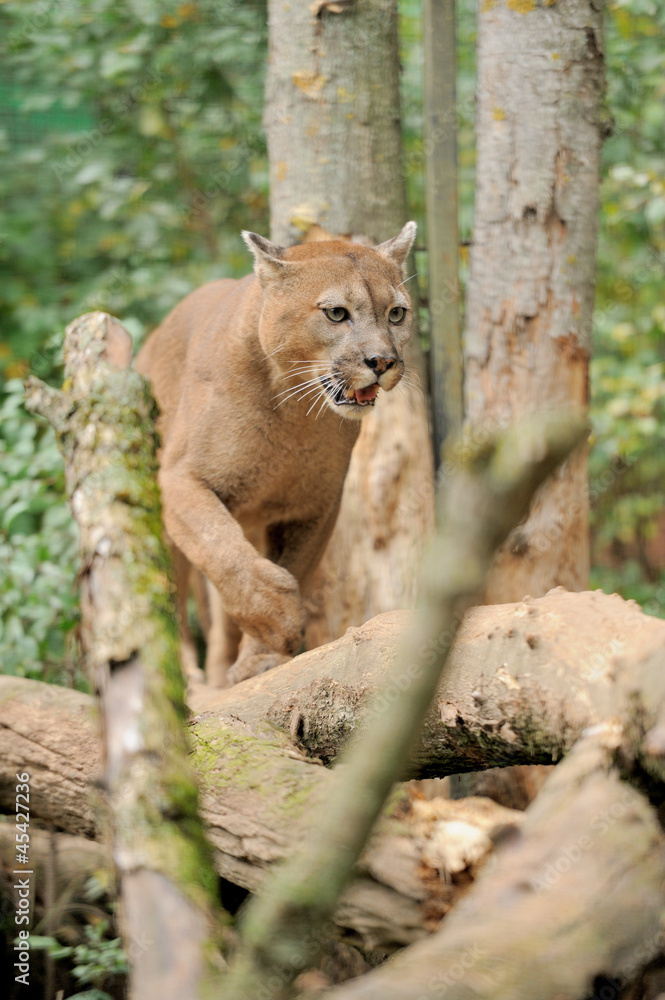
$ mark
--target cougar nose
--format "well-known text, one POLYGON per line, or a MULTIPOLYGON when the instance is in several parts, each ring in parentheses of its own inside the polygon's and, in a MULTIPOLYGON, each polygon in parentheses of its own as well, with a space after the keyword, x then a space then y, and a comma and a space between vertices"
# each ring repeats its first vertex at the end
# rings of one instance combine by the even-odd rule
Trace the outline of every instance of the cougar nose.
POLYGON ((391 368, 396 363, 396 358, 375 355, 370 358, 365 358, 364 363, 379 374, 382 374, 391 368))

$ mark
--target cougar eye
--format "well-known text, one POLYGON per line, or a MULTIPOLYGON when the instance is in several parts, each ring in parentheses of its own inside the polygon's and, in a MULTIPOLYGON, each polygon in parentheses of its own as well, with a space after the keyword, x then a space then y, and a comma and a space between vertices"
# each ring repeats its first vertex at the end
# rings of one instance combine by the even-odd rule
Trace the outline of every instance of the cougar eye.
POLYGON ((329 320, 335 323, 340 323, 347 319, 349 315, 348 310, 342 307, 323 308, 324 313, 329 320))
POLYGON ((406 315, 407 310, 403 307, 397 306, 392 308, 389 314, 389 321, 394 324, 398 324, 402 323, 406 315))

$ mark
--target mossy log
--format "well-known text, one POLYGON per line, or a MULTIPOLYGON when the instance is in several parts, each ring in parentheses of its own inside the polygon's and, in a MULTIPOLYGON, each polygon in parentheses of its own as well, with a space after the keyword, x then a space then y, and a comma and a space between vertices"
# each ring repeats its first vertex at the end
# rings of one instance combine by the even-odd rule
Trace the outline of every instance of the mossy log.
MULTIPOLYGON (((317 761, 305 757, 286 733, 267 723, 246 726, 241 721, 209 714, 191 720, 191 761, 199 778, 202 817, 215 850, 215 864, 220 876, 253 892, 260 888, 268 868, 296 850, 329 792, 332 772, 317 761)), ((467 887, 477 862, 483 857, 494 829, 521 821, 521 815, 487 802, 477 815, 457 803, 447 803, 448 813, 410 800, 406 792, 394 801, 359 866, 358 877, 343 899, 335 919, 338 934, 368 950, 392 951, 429 934, 467 887), (483 832, 481 839, 470 829, 469 840, 452 839, 446 844, 445 823, 460 817, 483 832)), ((105 821, 99 805, 98 788, 103 771, 102 753, 97 741, 94 700, 90 696, 30 680, 0 676, 0 808, 11 808, 15 771, 20 768, 30 771, 33 820, 54 823, 69 833, 90 837, 101 835, 105 821)))
MULTIPOLYGON (((498 766, 504 763, 552 762, 552 750, 562 755, 588 727, 614 717, 629 716, 641 690, 648 691, 661 673, 665 647, 665 622, 643 613, 634 603, 599 592, 572 594, 557 588, 544 597, 516 604, 474 608, 465 617, 450 655, 451 675, 436 700, 409 776, 444 776, 454 769, 498 766), (501 721, 519 694, 539 724, 523 731, 524 739, 513 739, 501 721), (483 760, 479 760, 478 742, 483 744, 483 760), (475 744, 469 737, 477 729, 475 744)), ((195 715, 189 730, 196 741, 200 727, 222 731, 229 718, 245 724, 249 732, 266 722, 277 736, 289 736, 290 754, 332 762, 361 721, 393 658, 410 616, 406 611, 381 615, 330 644, 299 656, 278 668, 226 690, 191 687, 186 698, 195 715)), ((32 771, 31 802, 34 815, 69 832, 92 836, 99 827, 99 795, 96 789, 102 772, 94 700, 81 693, 33 681, 0 675, 0 805, 8 804, 4 789, 23 760, 32 771)), ((656 762, 659 727, 655 724, 648 745, 656 762)), ((205 793, 204 808, 212 808, 205 793)))
MULTIPOLYGON (((600 730, 604 747, 580 744, 556 770, 519 826, 511 812, 501 810, 492 820, 498 845, 494 861, 441 924, 433 939, 409 948, 388 965, 329 994, 339 1000, 380 996, 388 998, 469 996, 469 989, 485 989, 477 995, 495 997, 499 971, 504 985, 526 983, 514 996, 591 996, 594 976, 603 974, 629 981, 663 945, 656 917, 665 906, 662 833, 647 800, 617 776, 612 764, 617 758, 620 728, 615 725, 600 730), (504 818, 516 833, 506 839, 500 828, 504 818)), ((324 795, 330 771, 304 758, 284 733, 270 726, 261 734, 237 721, 231 725, 212 712, 191 722, 196 769, 201 775, 201 809, 216 848, 217 869, 228 879, 254 890, 260 886, 266 867, 293 851, 316 810, 315 794, 324 795)), ((93 836, 97 828, 95 798, 103 761, 97 747, 94 700, 87 695, 28 680, 4 677, 0 679, 0 807, 12 808, 11 783, 17 766, 31 770, 34 818, 64 820, 69 830, 93 836)), ((434 867, 444 827, 422 830, 416 808, 385 822, 363 859, 358 880, 346 895, 336 917, 338 930, 364 947, 392 947, 424 939, 466 890, 475 865, 452 877, 434 867)), ((655 650, 645 669, 658 669, 664 652, 655 650)), ((647 746, 658 751, 657 732, 652 732, 647 746)))
MULTIPOLYGON (((516 764, 555 763, 570 749, 586 727, 631 710, 634 689, 639 690, 665 644, 665 621, 644 614, 635 602, 597 591, 572 594, 558 587, 543 597, 510 604, 472 608, 462 621, 448 659, 447 678, 435 697, 417 750, 406 777, 439 777, 458 772, 516 764)), ((382 614, 331 643, 301 655, 280 667, 227 690, 212 690, 201 684, 190 687, 186 698, 193 712, 240 718, 249 725, 266 720, 290 732, 303 751, 328 763, 334 760, 368 712, 371 700, 384 683, 412 617, 407 611, 382 614)), ((416 652, 427 658, 452 641, 452 633, 442 629, 436 641, 416 652)), ((385 704, 400 700, 398 687, 382 691, 385 704)))
MULTIPOLYGON (((328 790, 330 772, 311 759, 313 745, 325 746, 331 758, 362 717, 362 712, 393 656, 409 615, 383 615, 332 644, 228 691, 206 692, 198 691, 189 695, 201 713, 190 722, 194 766, 201 779, 201 809, 215 852, 216 869, 225 878, 254 892, 261 886, 266 869, 292 852, 328 790), (309 743, 304 735, 324 728, 325 743, 309 743), (287 727, 297 719, 300 734, 291 738, 287 727)), ((483 731, 474 694, 480 677, 490 680, 500 670, 506 695, 514 691, 508 678, 521 683, 544 722, 540 730, 548 746, 556 739, 562 751, 584 728, 599 723, 602 716, 623 716, 639 689, 652 689, 662 672, 665 624, 616 597, 555 591, 544 598, 521 605, 473 609, 464 621, 451 656, 461 694, 450 683, 437 702, 457 705, 466 725, 442 726, 448 754, 458 754, 451 767, 458 768, 474 726, 484 735, 484 765, 499 762, 505 741, 495 725, 483 731), (547 680, 569 690, 568 707, 577 706, 577 721, 560 740, 560 711, 547 710, 547 680), (529 621, 531 645, 511 632, 529 621)), ((13 776, 18 769, 30 770, 32 815, 72 833, 94 836, 104 821, 98 789, 103 770, 93 699, 80 693, 24 679, 0 677, 0 807, 12 809, 13 776)), ((392 949, 425 938, 465 890, 469 871, 450 877, 430 865, 441 830, 424 835, 415 820, 399 815, 388 821, 365 853, 358 879, 344 897, 335 918, 338 933, 367 949, 392 949)), ((577 844, 589 831, 573 802, 566 809, 560 848, 546 847, 552 859, 542 864, 543 879, 566 846, 577 844)), ((432 720, 418 754, 430 773, 445 773, 440 754, 441 739, 432 720)), ((526 762, 545 757, 536 731, 530 740, 508 742, 513 761, 526 762)), ((454 947, 437 974, 439 983, 455 983, 460 952, 454 947)), ((662 726, 652 725, 646 747, 653 762, 662 759, 662 726)), ((549 892, 541 895, 546 913, 553 898, 549 892)), ((577 892, 567 874, 560 887, 577 892)), ((590 857, 586 850, 579 866, 579 875, 590 857)), ((467 762, 477 767, 478 747, 467 762)), ((580 909, 581 919, 593 912, 580 909)))
POLYGON ((33 378, 26 385, 26 407, 51 421, 65 462, 68 496, 79 530, 81 609, 81 640, 88 672, 98 694, 104 751, 103 783, 107 793, 114 860, 120 883, 124 942, 143 941, 131 967, 130 995, 146 1000, 202 996, 207 982, 218 972, 220 931, 212 853, 197 814, 197 786, 189 764, 184 728, 184 686, 178 658, 178 635, 173 613, 170 555, 163 540, 157 474, 153 400, 143 378, 131 369, 132 341, 124 326, 102 312, 79 317, 65 330, 65 381, 60 392, 33 378))
MULTIPOLYGON (((412 772, 443 775, 461 767, 496 766, 507 759, 518 764, 548 759, 569 749, 585 728, 612 717, 655 719, 654 712, 630 714, 638 691, 654 686, 643 679, 662 675, 665 623, 642 613, 635 604, 599 593, 571 594, 556 589, 544 598, 515 605, 475 608, 465 617, 450 657, 452 677, 437 697, 412 772), (540 723, 515 740, 499 725, 518 693, 540 723)), ((337 641, 226 691, 198 688, 189 692, 189 701, 198 713, 190 723, 194 764, 201 784, 201 809, 215 853, 218 874, 254 892, 260 886, 267 868, 293 851, 310 816, 316 815, 315 793, 325 797, 330 772, 318 764, 316 751, 332 760, 359 723, 394 656, 410 615, 395 612, 375 619, 337 641)), ((19 678, 0 677, 0 807, 11 808, 12 777, 18 768, 30 770, 32 816, 70 832, 94 837, 104 823, 98 788, 103 771, 93 699, 80 693, 19 678)), ((428 843, 398 819, 395 836, 383 833, 366 851, 363 874, 345 897, 335 919, 339 931, 366 948, 392 948, 415 941, 433 929, 459 894, 458 887, 421 863, 428 843)), ((648 747, 658 762, 658 725, 652 725, 648 747)))

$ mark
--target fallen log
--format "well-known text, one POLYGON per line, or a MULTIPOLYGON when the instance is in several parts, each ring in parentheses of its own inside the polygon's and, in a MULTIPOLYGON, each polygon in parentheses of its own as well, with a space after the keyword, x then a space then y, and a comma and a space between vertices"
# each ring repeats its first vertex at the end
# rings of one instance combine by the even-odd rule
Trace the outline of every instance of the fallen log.
MULTIPOLYGON (((246 726, 241 721, 206 715, 195 718, 191 724, 192 762, 199 778, 201 794, 200 812, 215 852, 215 869, 226 879, 251 891, 259 889, 268 868, 295 850, 307 831, 312 813, 325 800, 333 774, 318 762, 305 757, 287 735, 269 724, 246 726)), ((484 800, 477 806, 447 801, 436 810, 434 806, 409 802, 404 793, 392 806, 360 864, 358 878, 344 897, 335 919, 339 934, 368 950, 394 950, 429 934, 466 889, 476 865, 486 856, 494 830, 521 822, 522 815, 484 800), (469 828, 464 832, 446 837, 446 823, 460 818, 469 828)), ((105 818, 95 805, 95 789, 103 773, 101 748, 97 745, 93 698, 84 694, 25 679, 0 677, 0 808, 13 808, 13 778, 17 769, 30 771, 33 818, 51 822, 70 833, 94 836, 103 831, 105 818)))
POLYGON ((555 771, 526 813, 523 824, 496 853, 492 863, 434 935, 395 956, 378 969, 325 993, 326 1000, 463 1000, 496 1000, 500 998, 562 1000, 619 995, 619 988, 634 980, 653 957, 662 953, 665 939, 661 918, 665 904, 665 835, 647 798, 621 780, 613 764, 619 734, 615 726, 607 726, 583 739, 555 771), (613 983, 611 993, 601 989, 613 983))
MULTIPOLYGON (((584 729, 626 710, 638 678, 648 677, 647 662, 665 647, 665 621, 644 614, 634 602, 600 592, 571 593, 557 587, 544 597, 511 604, 473 608, 463 620, 449 657, 448 678, 435 699, 409 777, 433 777, 496 766, 557 762, 574 744, 584 729)), ((251 725, 265 720, 288 731, 307 754, 331 763, 363 720, 372 695, 380 688, 411 617, 409 612, 392 612, 378 616, 323 647, 301 655, 281 667, 223 691, 196 684, 188 690, 187 702, 196 713, 213 712, 222 717, 236 717, 251 725)), ((384 692, 385 703, 400 696, 398 688, 384 692)), ((433 652, 429 648, 415 652, 426 657, 433 652)), ((443 632, 438 640, 443 646, 449 639, 443 632)))
POLYGON ((221 926, 211 854, 197 811, 197 788, 190 767, 184 729, 184 684, 179 664, 170 555, 162 534, 156 457, 155 406, 144 379, 131 369, 132 339, 119 321, 97 311, 80 317, 66 329, 64 342, 65 380, 59 391, 32 377, 26 383, 26 407, 51 422, 64 459, 68 496, 79 530, 81 613, 80 637, 87 674, 98 696, 104 763, 103 783, 106 791, 114 863, 120 887, 120 924, 126 946, 143 938, 147 946, 139 949, 130 969, 130 997, 146 1000, 202 996, 206 983, 218 974, 221 926))
MULTIPOLYGON (((577 594, 556 590, 542 598, 517 604, 472 609, 462 624, 451 657, 452 678, 445 694, 440 693, 428 722, 413 775, 439 775, 505 763, 552 762, 552 749, 561 754, 585 728, 615 714, 622 684, 644 675, 649 659, 665 646, 665 622, 642 613, 633 603, 597 592, 577 594), (539 727, 522 742, 503 738, 500 723, 518 691, 523 699, 533 696, 532 716, 539 713, 539 727), (468 735, 477 725, 484 741, 484 758, 479 760, 477 744, 468 735), (566 733, 556 730, 563 705, 566 710, 566 733), (557 687, 557 702, 552 702, 552 687, 557 687), (538 731, 547 738, 540 746, 538 731)), ((250 726, 264 722, 290 731, 301 750, 309 756, 332 761, 362 718, 363 709, 392 660, 410 614, 394 612, 379 616, 334 642, 298 657, 283 666, 227 690, 190 687, 188 702, 195 713, 238 718, 250 726)), ((17 678, 0 677, 0 773, 5 782, 13 782, 16 769, 32 771, 31 804, 35 815, 70 832, 90 835, 96 829, 94 784, 101 771, 93 701, 79 693, 50 685, 35 685, 17 678)), ((524 716, 508 725, 516 733, 524 716)))
MULTIPOLYGON (((451 658, 458 688, 449 683, 429 721, 418 759, 427 773, 444 774, 448 768, 493 766, 509 751, 511 762, 528 763, 546 758, 554 746, 562 754, 584 729, 606 717, 628 716, 641 686, 659 700, 651 675, 662 676, 658 661, 665 647, 665 622, 645 616, 634 604, 598 593, 574 595, 558 590, 534 602, 471 610, 462 626, 451 658), (542 721, 530 737, 507 741, 496 724, 488 725, 488 701, 481 716, 477 696, 481 679, 493 698, 534 698, 529 713, 542 721), (560 734, 561 714, 551 711, 548 683, 569 691, 568 715, 577 721, 560 734), (453 703, 458 707, 454 726, 440 707, 453 703), (484 757, 479 761, 477 744, 482 741, 484 757), (476 727, 476 743, 468 741, 476 727)), ((318 795, 325 796, 329 772, 311 757, 314 746, 325 745, 333 757, 352 728, 359 724, 369 695, 376 687, 409 615, 397 613, 381 616, 331 644, 229 690, 190 692, 190 703, 215 710, 200 713, 190 724, 194 763, 202 787, 200 807, 216 852, 217 873, 253 892, 260 885, 266 868, 292 851, 318 795), (300 720, 295 740, 287 730, 296 712, 300 720)), ((71 832, 93 836, 98 826, 95 788, 102 772, 92 698, 79 693, 24 679, 0 677, 0 807, 12 808, 11 790, 16 770, 30 770, 33 815, 71 832)), ((339 929, 366 948, 393 947, 415 941, 432 928, 457 895, 447 899, 441 880, 423 877, 421 862, 426 844, 415 850, 413 837, 388 834, 389 847, 372 845, 365 858, 369 880, 357 884, 336 915, 339 929)), ((641 718, 651 717, 650 760, 659 762, 658 728, 653 709, 641 718)))
MULTIPOLYGON (((571 595, 559 588, 536 600, 471 610, 461 626, 451 656, 451 677, 430 715, 413 774, 442 776, 453 771, 511 763, 552 762, 552 752, 563 754, 586 727, 618 714, 623 698, 651 673, 652 661, 665 647, 665 622, 644 614, 634 603, 598 592, 571 595), (502 720, 513 698, 515 706, 532 698, 528 717, 540 720, 532 732, 523 727, 524 713, 508 723, 513 732, 523 732, 524 740, 511 740, 502 720), (485 757, 479 761, 477 743, 483 740, 485 757), (559 732, 560 716, 565 709, 565 733, 559 732), (469 737, 478 728, 475 743, 469 737)), ((332 643, 298 657, 283 666, 224 691, 198 686, 187 693, 190 707, 212 727, 216 719, 235 718, 250 727, 265 723, 288 732, 303 755, 332 761, 362 718, 363 710, 392 660, 410 614, 394 612, 379 616, 332 643)), ((31 803, 35 815, 72 833, 91 835, 96 828, 94 787, 101 770, 92 699, 77 692, 8 676, 0 677, 0 779, 9 784, 18 768, 32 770, 31 803)))
MULTIPOLYGON (((612 764, 619 750, 620 730, 613 726, 602 733, 604 747, 585 739, 553 774, 513 838, 496 852, 496 860, 446 919, 434 938, 410 948, 383 968, 330 993, 331 1000, 361 1000, 365 997, 462 998, 472 988, 479 997, 499 995, 499 984, 523 983, 519 996, 591 996, 594 976, 602 973, 629 981, 663 945, 656 915, 662 912, 665 875, 662 832, 645 797, 620 780, 612 764), (630 921, 616 919, 620 913, 631 913, 630 921)), ((223 744, 216 742, 223 725, 213 715, 194 721, 197 769, 203 778, 202 806, 211 836, 218 846, 218 871, 252 889, 260 884, 265 867, 297 846, 298 819, 307 821, 315 784, 302 781, 316 772, 324 794, 327 770, 304 758, 275 730, 244 743, 244 726, 223 741, 237 740, 238 764, 228 776, 223 744), (281 783, 271 784, 276 760, 286 760, 281 783)), ((101 772, 101 760, 93 739, 95 727, 92 698, 35 681, 4 677, 0 679, 0 804, 11 808, 10 782, 21 763, 32 771, 36 810, 49 816, 49 789, 53 790, 59 814, 75 829, 94 832, 95 810, 90 804, 90 789, 101 772)), ((423 854, 432 862, 426 842, 418 860, 411 849, 420 833, 415 815, 410 825, 401 818, 387 835, 384 827, 366 855, 364 874, 341 905, 337 924, 365 948, 420 940, 465 889, 459 883, 446 901, 439 894, 448 884, 432 868, 422 867, 423 854), (425 872, 434 891, 424 896, 425 872), (420 877, 420 891, 410 895, 405 886, 415 886, 420 877), (393 920, 392 937, 385 929, 393 920)), ((430 853, 438 837, 432 829, 430 853)), ((657 750, 653 735, 646 746, 657 750)))

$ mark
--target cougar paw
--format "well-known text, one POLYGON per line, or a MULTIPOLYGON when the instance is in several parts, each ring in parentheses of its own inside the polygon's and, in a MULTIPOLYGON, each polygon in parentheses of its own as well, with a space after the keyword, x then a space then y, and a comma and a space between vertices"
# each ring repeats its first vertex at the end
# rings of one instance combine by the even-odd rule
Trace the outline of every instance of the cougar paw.
POLYGON ((239 658, 228 671, 226 677, 226 686, 232 686, 242 681, 271 669, 286 661, 286 657, 274 652, 251 655, 239 658))
POLYGON ((278 653, 289 655, 295 654, 303 641, 306 616, 297 581, 289 572, 264 558, 257 561, 252 579, 250 596, 240 614, 233 614, 243 629, 278 653))

